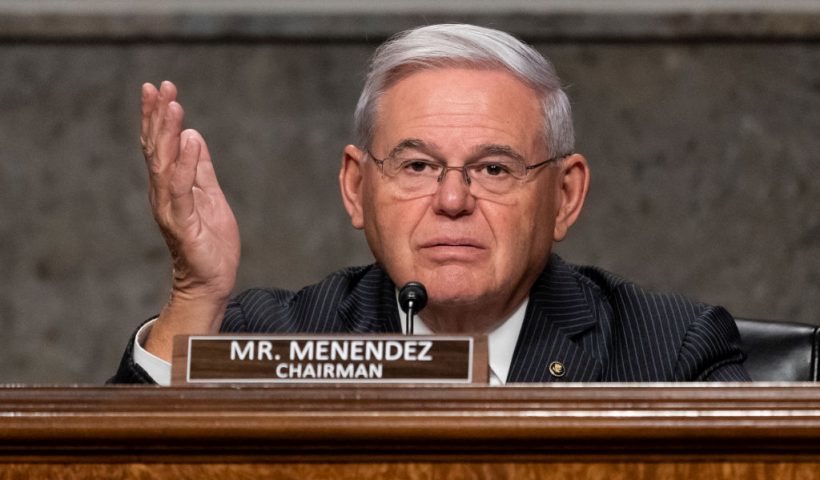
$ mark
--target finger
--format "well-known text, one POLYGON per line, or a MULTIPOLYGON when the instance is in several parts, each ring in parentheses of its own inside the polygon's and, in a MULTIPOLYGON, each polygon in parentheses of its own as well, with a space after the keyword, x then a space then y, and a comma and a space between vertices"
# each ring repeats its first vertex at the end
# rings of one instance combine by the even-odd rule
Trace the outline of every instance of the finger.
POLYGON ((193 215, 195 207, 193 190, 197 167, 200 156, 201 145, 193 135, 185 135, 183 139, 179 157, 174 166, 169 187, 171 202, 171 213, 178 223, 189 219, 193 215))
POLYGON ((162 120, 162 125, 155 139, 155 154, 145 160, 148 165, 152 199, 155 208, 162 209, 170 200, 169 184, 173 173, 172 167, 180 155, 180 144, 181 140, 180 133, 184 115, 182 108, 177 102, 171 102, 165 112, 165 116, 162 120))
POLYGON ((184 111, 178 102, 171 102, 167 107, 156 137, 156 152, 158 172, 162 172, 178 158, 180 146, 182 126, 184 119, 184 111))
POLYGON ((157 136, 162 128, 168 107, 170 103, 176 101, 177 91, 176 87, 171 81, 163 81, 160 85, 155 106, 150 118, 149 137, 150 140, 155 140, 157 136))
POLYGON ((140 141, 143 151, 143 153, 146 158, 153 155, 154 146, 150 134, 151 118, 156 105, 159 92, 154 85, 148 83, 142 84, 141 95, 141 118, 140 141))

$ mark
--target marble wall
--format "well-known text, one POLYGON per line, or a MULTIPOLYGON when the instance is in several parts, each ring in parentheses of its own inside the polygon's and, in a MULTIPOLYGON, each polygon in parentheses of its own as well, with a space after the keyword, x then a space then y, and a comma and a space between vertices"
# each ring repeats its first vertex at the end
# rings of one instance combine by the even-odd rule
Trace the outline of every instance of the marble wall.
MULTIPOLYGON (((158 311, 167 297, 170 271, 168 256, 150 215, 138 135, 139 85, 145 81, 175 80, 189 123, 208 139, 222 185, 239 221, 244 244, 238 289, 269 285, 297 288, 343 266, 371 261, 361 233, 351 228, 339 200, 336 178, 342 146, 351 141, 350 121, 368 57, 383 35, 362 35, 335 39, 276 36, 239 40, 219 36, 194 42, 171 38, 108 38, 103 32, 92 38, 48 38, 25 34, 0 37, 0 282, 0 383, 100 383, 113 373, 129 335, 139 322, 158 311)), ((592 191, 581 220, 558 250, 571 262, 597 264, 651 288, 681 292, 705 302, 724 305, 739 316, 820 323, 820 185, 815 176, 820 165, 820 27, 797 35, 710 36, 643 36, 622 40, 618 35, 556 38, 527 34, 529 26, 520 32, 555 63, 574 103, 579 151, 588 156, 593 172, 592 191)), ((492 19, 470 18, 494 26, 492 19)))

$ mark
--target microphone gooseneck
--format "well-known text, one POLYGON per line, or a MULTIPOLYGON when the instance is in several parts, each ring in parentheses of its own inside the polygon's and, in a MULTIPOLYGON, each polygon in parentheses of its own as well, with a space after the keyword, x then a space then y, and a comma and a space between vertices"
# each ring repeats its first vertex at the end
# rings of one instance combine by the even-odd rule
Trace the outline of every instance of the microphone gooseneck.
POLYGON ((424 285, 419 282, 411 281, 402 286, 399 292, 399 303, 401 308, 406 314, 405 332, 409 335, 413 335, 414 315, 418 313, 426 306, 428 297, 424 285))

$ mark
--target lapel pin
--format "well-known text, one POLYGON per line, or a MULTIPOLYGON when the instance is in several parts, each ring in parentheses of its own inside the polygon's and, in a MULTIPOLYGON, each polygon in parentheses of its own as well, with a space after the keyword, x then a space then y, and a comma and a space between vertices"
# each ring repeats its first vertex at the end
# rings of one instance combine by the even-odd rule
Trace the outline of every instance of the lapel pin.
POLYGON ((562 363, 557 361, 550 362, 549 369, 550 373, 555 377, 562 377, 566 373, 566 369, 562 363))

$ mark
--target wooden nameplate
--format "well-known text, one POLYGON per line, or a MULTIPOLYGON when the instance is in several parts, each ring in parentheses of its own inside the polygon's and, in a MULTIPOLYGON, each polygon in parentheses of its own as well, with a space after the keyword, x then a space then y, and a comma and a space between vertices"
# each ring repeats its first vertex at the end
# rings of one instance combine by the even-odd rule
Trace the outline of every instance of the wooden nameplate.
POLYGON ((422 383, 470 383, 487 384, 489 376, 487 336, 415 336, 378 334, 328 335, 295 334, 289 335, 222 334, 213 336, 175 336, 172 364, 172 384, 219 383, 223 384, 298 383, 365 383, 369 384, 422 383))

